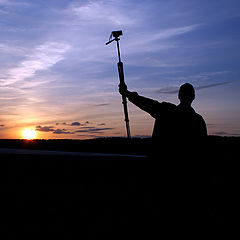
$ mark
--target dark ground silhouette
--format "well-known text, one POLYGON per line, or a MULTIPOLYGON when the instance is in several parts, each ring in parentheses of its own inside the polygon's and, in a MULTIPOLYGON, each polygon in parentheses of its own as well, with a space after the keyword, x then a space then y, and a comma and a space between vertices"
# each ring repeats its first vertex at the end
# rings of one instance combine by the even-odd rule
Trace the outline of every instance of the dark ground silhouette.
MULTIPOLYGON (((84 233, 92 238, 99 239, 100 236, 113 239, 132 238, 157 234, 159 238, 165 231, 170 235, 182 232, 189 233, 189 227, 201 227, 201 233, 207 227, 230 224, 234 223, 237 191, 237 169, 239 138, 216 137, 210 136, 207 141, 211 151, 206 153, 202 163, 207 171, 200 177, 204 187, 204 193, 201 197, 204 203, 193 208, 193 220, 191 225, 184 225, 184 216, 174 216, 172 211, 166 214, 167 209, 162 200, 161 192, 163 187, 167 189, 169 180, 158 184, 158 188, 152 184, 152 169, 148 159, 92 157, 85 158, 60 156, 14 155, 0 155, 1 159, 1 220, 0 225, 1 229, 17 239, 22 231, 23 236, 34 233, 43 234, 47 233, 54 238, 63 237, 70 239, 74 236, 82 237, 84 233), (195 217, 199 209, 204 209, 197 221, 195 217)), ((65 150, 107 152, 111 149, 112 152, 125 153, 144 154, 142 147, 149 143, 150 139, 97 139, 81 141, 73 140, 36 140, 32 141, 16 140, 0 140, 1 147, 40 149, 65 150)), ((175 210, 180 209, 180 213, 184 214, 184 209, 176 208, 176 203, 179 203, 183 193, 178 193, 173 204, 175 210)), ((162 173, 161 168, 157 173, 162 173)))

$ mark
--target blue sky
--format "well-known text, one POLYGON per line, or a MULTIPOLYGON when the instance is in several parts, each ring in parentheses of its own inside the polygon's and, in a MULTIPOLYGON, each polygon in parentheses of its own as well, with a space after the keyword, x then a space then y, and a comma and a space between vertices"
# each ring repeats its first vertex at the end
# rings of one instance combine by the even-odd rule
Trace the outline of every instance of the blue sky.
MULTIPOLYGON (((189 82, 198 88, 193 106, 206 120, 209 134, 240 136, 240 106, 239 102, 240 76, 239 64, 240 60, 240 2, 235 0, 222 0, 200 1, 188 0, 174 1, 150 0, 146 1, 128 0, 93 1, 35 0, 0 0, 0 53, 0 138, 20 138, 22 129, 32 128, 37 130, 39 138, 83 138, 107 136, 126 136, 122 110, 121 99, 118 93, 118 82, 116 65, 117 59, 115 44, 104 46, 112 30, 124 30, 120 43, 126 81, 128 88, 148 97, 163 101, 178 103, 176 91, 182 83, 189 82)), ((130 120, 132 136, 146 136, 151 135, 154 120, 148 115, 129 103, 130 120)))

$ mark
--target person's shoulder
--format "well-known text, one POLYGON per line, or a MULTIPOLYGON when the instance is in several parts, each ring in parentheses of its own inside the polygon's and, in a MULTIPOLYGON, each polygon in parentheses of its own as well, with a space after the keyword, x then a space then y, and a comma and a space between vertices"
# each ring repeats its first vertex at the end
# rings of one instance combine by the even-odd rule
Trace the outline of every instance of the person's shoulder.
POLYGON ((196 118, 200 121, 205 122, 204 118, 202 117, 203 116, 198 113, 196 111, 195 114, 196 118))
POLYGON ((161 102, 162 105, 172 107, 176 107, 176 105, 172 103, 168 102, 161 102))
POLYGON ((175 104, 167 102, 161 102, 162 107, 166 109, 173 110, 175 110, 177 106, 175 104))
POLYGON ((203 117, 192 108, 194 112, 195 116, 201 119, 203 119, 203 117))

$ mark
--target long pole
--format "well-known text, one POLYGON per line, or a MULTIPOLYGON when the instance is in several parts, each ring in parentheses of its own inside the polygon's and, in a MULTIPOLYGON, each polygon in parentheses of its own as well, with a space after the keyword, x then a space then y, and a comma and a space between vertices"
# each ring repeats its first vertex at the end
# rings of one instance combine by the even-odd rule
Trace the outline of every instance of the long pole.
MULTIPOLYGON (((115 39, 117 43, 118 56, 119 62, 117 64, 119 76, 120 84, 125 84, 124 78, 123 63, 121 61, 120 51, 119 42, 120 39, 117 36, 115 39)), ((127 99, 126 96, 122 95, 122 101, 124 112, 126 126, 127 136, 129 138, 131 138, 130 129, 128 113, 127 103, 127 99)))

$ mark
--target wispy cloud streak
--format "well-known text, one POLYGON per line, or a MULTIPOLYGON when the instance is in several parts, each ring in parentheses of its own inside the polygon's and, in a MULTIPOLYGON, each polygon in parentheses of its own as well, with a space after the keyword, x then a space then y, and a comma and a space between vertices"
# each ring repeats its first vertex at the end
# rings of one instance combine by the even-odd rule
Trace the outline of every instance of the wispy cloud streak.
POLYGON ((42 70, 46 70, 48 69, 64 58, 63 55, 70 47, 70 45, 64 43, 52 42, 47 42, 43 44, 38 46, 31 51, 22 62, 19 63, 17 67, 9 69, 5 75, 5 77, 0 79, 0 86, 6 86, 26 79, 32 77, 37 73, 35 72, 42 70))
MULTIPOLYGON (((153 92, 156 92, 154 93, 169 94, 173 94, 178 93, 179 89, 179 87, 173 86, 168 86, 170 87, 165 87, 157 90, 153 92)), ((212 84, 204 85, 197 87, 193 87, 196 89, 194 90, 199 90, 208 88, 215 87, 231 83, 232 82, 220 82, 222 83, 218 83, 212 84)))
POLYGON ((136 34, 134 34, 129 38, 128 43, 126 47, 126 51, 130 54, 138 52, 154 52, 171 48, 176 48, 175 44, 166 42, 167 39, 173 38, 177 36, 189 33, 196 30, 201 26, 197 24, 193 24, 195 25, 189 25, 178 27, 170 27, 163 29, 157 31, 159 32, 143 32, 136 34))
POLYGON ((85 128, 80 130, 74 131, 77 133, 101 133, 107 131, 115 129, 113 128, 99 128, 91 127, 87 127, 85 128))
POLYGON ((224 82, 212 84, 200 86, 195 88, 196 89, 198 90, 208 88, 219 86, 231 83, 231 81, 227 82, 224 82))
POLYGON ((72 4, 70 8, 73 14, 74 14, 79 17, 79 21, 80 19, 82 23, 98 23, 104 21, 102 22, 118 25, 124 24, 125 25, 133 24, 135 22, 134 19, 130 18, 119 6, 119 2, 113 1, 105 2, 107 1, 89 1, 85 3, 81 3, 77 2, 72 4))

